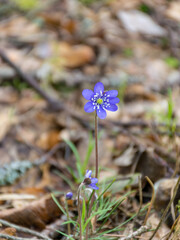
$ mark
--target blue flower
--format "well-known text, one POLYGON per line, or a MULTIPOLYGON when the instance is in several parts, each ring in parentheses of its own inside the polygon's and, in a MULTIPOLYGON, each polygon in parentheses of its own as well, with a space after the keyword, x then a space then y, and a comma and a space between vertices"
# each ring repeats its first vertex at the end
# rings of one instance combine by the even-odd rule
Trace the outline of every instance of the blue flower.
POLYGON ((85 176, 84 182, 83 183, 88 187, 93 188, 91 189, 98 190, 99 189, 96 185, 97 182, 98 184, 98 179, 97 178, 93 178, 91 177, 92 171, 91 170, 87 170, 85 176))
POLYGON ((72 199, 73 195, 73 193, 72 192, 68 192, 66 195, 66 198, 67 200, 72 199))
POLYGON ((92 90, 88 89, 84 89, 82 93, 83 97, 87 100, 90 100, 85 104, 84 108, 85 112, 89 113, 94 111, 95 109, 99 118, 103 119, 106 118, 107 112, 106 114, 106 110, 113 111, 113 112, 118 110, 118 108, 116 104, 119 103, 119 98, 117 98, 118 92, 117 90, 112 90, 104 92, 104 86, 101 82, 97 82, 94 88, 94 93, 92 90))

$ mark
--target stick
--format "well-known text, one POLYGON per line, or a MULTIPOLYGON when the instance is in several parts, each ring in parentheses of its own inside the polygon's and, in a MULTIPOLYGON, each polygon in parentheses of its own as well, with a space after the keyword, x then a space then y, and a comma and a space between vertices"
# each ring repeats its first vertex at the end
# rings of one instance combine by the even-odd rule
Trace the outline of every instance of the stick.
POLYGON ((138 230, 130 234, 129 236, 118 239, 121 240, 130 240, 130 239, 142 234, 143 233, 147 232, 151 227, 149 224, 149 226, 147 225, 143 226, 141 226, 138 230))

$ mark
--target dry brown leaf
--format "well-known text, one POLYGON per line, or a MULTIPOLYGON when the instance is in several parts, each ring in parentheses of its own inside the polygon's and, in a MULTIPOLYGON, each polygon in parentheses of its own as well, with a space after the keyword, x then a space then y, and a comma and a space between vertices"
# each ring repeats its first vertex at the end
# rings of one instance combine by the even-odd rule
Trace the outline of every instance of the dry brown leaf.
POLYGON ((179 22, 180 22, 180 2, 178 1, 175 1, 171 2, 169 7, 166 12, 166 15, 170 18, 179 22))
POLYGON ((114 160, 114 164, 117 166, 124 167, 128 167, 128 166, 132 165, 133 161, 135 155, 137 150, 135 149, 133 145, 130 145, 121 155, 114 160))
MULTIPOLYGON (((168 232, 169 234, 170 229, 167 227, 165 223, 161 223, 163 224, 161 226, 153 238, 153 240, 159 240, 163 238, 168 232)), ((160 219, 157 214, 158 213, 154 213, 148 218, 147 223, 148 225, 149 223, 152 227, 152 229, 156 229, 156 228, 159 223, 160 219)), ((147 232, 141 235, 144 239, 148 239, 152 236, 153 232, 147 232)))
POLYGON ((60 139, 59 138, 59 131, 53 130, 51 130, 47 132, 41 134, 40 138, 36 141, 36 145, 41 148, 45 150, 49 150, 50 149, 58 143, 60 139))
POLYGON ((12 125, 15 121, 14 115, 13 113, 13 109, 9 108, 6 109, 2 110, 1 109, 0 116, 0 120, 1 118, 0 125, 0 141, 4 138, 10 129, 12 125))
MULTIPOLYGON (((1 234, 5 234, 11 236, 16 236, 16 229, 11 227, 8 227, 6 228, 1 231, 0 232, 1 234)), ((0 240, 5 240, 5 238, 0 238, 0 240)))
POLYGON ((125 99, 132 100, 134 101, 136 99, 141 99, 145 100, 156 101, 157 99, 157 95, 156 95, 145 88, 146 87, 140 84, 135 84, 133 85, 128 86, 128 87, 125 92, 125 99))
POLYGON ((56 12, 49 13, 45 12, 47 13, 41 13, 40 16, 42 17, 46 24, 50 26, 50 27, 57 28, 62 28, 71 33, 74 33, 76 29, 76 22, 72 19, 65 17, 61 14, 58 13, 60 12, 54 13, 56 12))
POLYGON ((18 225, 29 227, 41 230, 45 228, 47 223, 51 222, 51 221, 60 216, 61 212, 60 210, 50 195, 48 195, 39 200, 35 201, 31 203, 27 206, 16 209, 10 209, 4 210, 0 212, 0 219, 3 219, 10 222, 14 223, 18 225))
POLYGON ((94 53, 92 48, 88 46, 84 45, 78 45, 72 46, 67 43, 63 42, 60 42, 59 45, 59 52, 60 56, 59 56, 62 61, 62 64, 63 66, 73 68, 82 66, 87 63, 93 60, 94 56, 94 53))

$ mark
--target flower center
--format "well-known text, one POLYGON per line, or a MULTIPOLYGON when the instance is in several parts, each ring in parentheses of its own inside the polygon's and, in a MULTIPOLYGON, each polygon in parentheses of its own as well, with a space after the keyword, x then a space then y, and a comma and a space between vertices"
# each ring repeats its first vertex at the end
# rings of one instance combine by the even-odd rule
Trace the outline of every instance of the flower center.
POLYGON ((97 104, 102 104, 103 103, 103 99, 99 98, 97 100, 97 104))

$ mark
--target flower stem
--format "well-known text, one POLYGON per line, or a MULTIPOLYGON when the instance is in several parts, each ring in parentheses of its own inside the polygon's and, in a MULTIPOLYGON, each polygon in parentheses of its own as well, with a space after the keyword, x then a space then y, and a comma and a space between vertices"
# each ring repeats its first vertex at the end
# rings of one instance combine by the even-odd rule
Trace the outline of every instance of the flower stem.
POLYGON ((78 194, 78 219, 80 232, 80 236, 79 240, 82 240, 82 227, 81 220, 82 220, 81 217, 82 219, 81 214, 81 206, 80 199, 81 193, 81 189, 83 185, 83 183, 81 183, 78 189, 77 196, 78 194))
POLYGON ((98 151, 98 121, 97 112, 95 115, 95 157, 96 165, 95 178, 98 178, 99 166, 98 151))
MULTIPOLYGON (((66 199, 65 201, 65 205, 67 216, 67 220, 70 221, 69 211, 68 207, 68 203, 66 199)), ((70 223, 67 224, 68 230, 68 234, 70 237, 71 233, 71 228, 70 223)))
MULTIPOLYGON (((98 117, 96 112, 95 117, 95 178, 98 178, 99 166, 98 150, 98 117)), ((93 204, 95 197, 95 192, 93 189, 93 192, 89 208, 88 215, 88 219, 90 216, 93 204)), ((86 239, 88 238, 89 224, 88 224, 86 228, 86 239)), ((94 227, 95 229, 95 225, 94 223, 94 227)))

